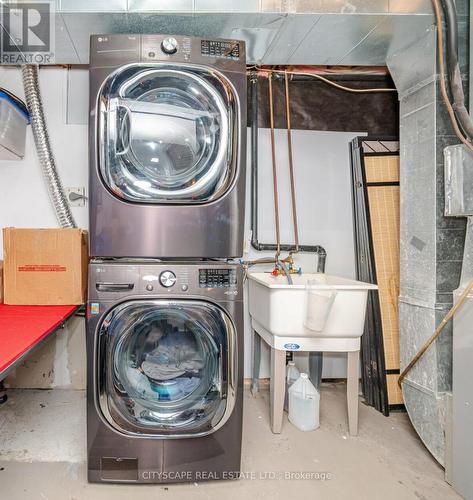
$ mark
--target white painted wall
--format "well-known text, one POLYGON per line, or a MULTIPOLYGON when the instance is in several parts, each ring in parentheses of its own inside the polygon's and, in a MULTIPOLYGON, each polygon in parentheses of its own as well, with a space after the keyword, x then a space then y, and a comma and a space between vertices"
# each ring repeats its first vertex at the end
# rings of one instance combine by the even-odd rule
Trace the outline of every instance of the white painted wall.
MULTIPOLYGON (((23 161, 0 161, 0 184, 2 188, 2 195, 0 199, 0 227, 12 226, 21 227, 57 227, 55 215, 49 200, 47 189, 42 177, 40 166, 36 154, 30 126, 28 126, 25 157, 23 161)), ((68 105, 67 96, 69 70, 65 68, 49 67, 40 70, 40 82, 50 136, 63 185, 72 187, 86 186, 88 177, 87 136, 87 125, 70 125, 66 123, 68 105)), ((22 98, 24 94, 22 89, 21 74, 18 69, 10 67, 1 67, 0 72, 0 84, 22 98)), ((73 208, 73 213, 79 226, 87 229, 88 219, 87 207, 73 208)), ((87 107, 87 86, 76 98, 87 107)), ((87 70, 73 70, 82 73, 87 73, 87 70)), ((3 242, 0 251, 3 256, 3 242)))
MULTIPOLYGON (((354 137, 366 134, 355 132, 351 133, 295 130, 293 134, 293 157, 296 181, 299 240, 301 244, 319 244, 327 250, 326 272, 348 278, 355 278, 355 256, 354 252, 349 143, 354 137)), ((263 243, 275 243, 275 226, 270 133, 269 129, 259 129, 259 241, 263 243)), ((276 153, 278 169, 281 239, 283 243, 294 243, 288 162, 287 130, 276 130, 276 153)), ((346 378, 346 356, 342 354, 326 354, 324 358, 324 378, 346 378)), ((249 314, 245 322, 245 377, 250 376, 252 361, 252 337, 249 314)), ((306 272, 316 272, 317 259, 312 254, 296 254, 296 265, 306 272)), ((263 342, 261 372, 261 377, 269 377, 269 351, 263 342)), ((245 248, 250 250, 243 258, 250 260, 264 256, 274 256, 274 252, 256 252, 248 243, 245 248)), ((246 218, 247 238, 250 239, 250 185, 248 176, 246 218)), ((296 363, 306 370, 306 356, 302 354, 296 355, 296 363)), ((272 269, 262 266, 257 269, 272 269)))
MULTIPOLYGON (((354 260, 349 159, 349 141, 361 133, 346 133, 295 131, 293 137, 301 244, 321 244, 328 251, 327 272, 347 277, 354 277, 354 260)), ((52 144, 64 186, 75 187, 87 186, 88 168, 86 111, 88 107, 87 69, 50 67, 40 70, 40 82, 52 144)), ((0 161, 0 183, 3 187, 0 199, 0 226, 33 227, 56 227, 56 222, 35 152, 31 129, 28 127, 25 159, 21 161, 0 161)), ((260 242, 275 242, 269 130, 260 130, 260 190, 259 194, 260 222, 260 242)), ((56 386, 76 385, 85 379, 81 374, 68 372, 67 365, 74 366, 75 371, 84 369, 85 343, 79 337, 81 326, 73 328, 75 340, 72 344, 60 338, 48 344, 56 349, 51 362, 57 364, 51 383, 56 386), (61 354, 65 349, 69 349, 66 358, 61 354)), ((280 192, 282 238, 284 242, 293 242, 287 162, 286 132, 279 129, 276 133, 280 192)), ((0 84, 23 98, 19 69, 2 67, 0 71, 0 84)), ((324 377, 345 377, 344 356, 326 356, 324 377)), ((251 335, 248 318, 246 318, 245 339, 245 377, 251 375, 251 335)), ((307 272, 316 270, 315 256, 300 254, 296 262, 307 272)), ((88 228, 88 208, 76 207, 73 212, 80 227, 88 228)), ((263 351, 262 377, 268 376, 268 353, 263 351)), ((30 361, 30 370, 36 364, 46 371, 45 362, 37 363, 33 357, 30 361)), ((27 375, 24 371, 18 378, 23 386, 28 384, 27 375)), ((248 184, 246 228, 249 228, 249 182, 248 184)), ((250 250, 245 259, 266 255, 250 250)), ((3 254, 0 234, 0 255, 3 254)))

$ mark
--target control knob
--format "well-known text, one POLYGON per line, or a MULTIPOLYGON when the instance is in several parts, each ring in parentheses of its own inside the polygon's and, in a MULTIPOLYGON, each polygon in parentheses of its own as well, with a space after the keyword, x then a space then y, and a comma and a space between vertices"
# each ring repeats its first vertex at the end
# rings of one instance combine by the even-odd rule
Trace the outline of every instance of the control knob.
POLYGON ((176 282, 176 275, 171 271, 163 271, 160 275, 159 279, 162 286, 166 288, 169 288, 173 286, 176 282))
POLYGON ((164 53, 169 55, 173 54, 177 52, 178 44, 177 40, 173 37, 169 37, 164 39, 163 40, 161 44, 161 48, 164 53))

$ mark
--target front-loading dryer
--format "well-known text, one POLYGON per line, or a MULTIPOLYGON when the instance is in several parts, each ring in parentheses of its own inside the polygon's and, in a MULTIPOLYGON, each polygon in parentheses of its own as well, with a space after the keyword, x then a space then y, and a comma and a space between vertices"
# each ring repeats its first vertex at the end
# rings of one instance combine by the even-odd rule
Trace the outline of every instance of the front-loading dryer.
POLYGON ((90 179, 90 255, 96 257, 192 258, 217 258, 240 257, 243 251, 246 145, 246 71, 244 42, 239 41, 156 35, 120 35, 91 36, 90 65, 90 119, 89 123, 90 179))
POLYGON ((205 261, 194 263, 179 262, 151 263, 94 260, 89 267, 89 299, 87 309, 87 405, 88 479, 93 482, 137 482, 146 483, 179 482, 237 478, 240 470, 243 392, 243 325, 242 268, 238 265, 205 261))

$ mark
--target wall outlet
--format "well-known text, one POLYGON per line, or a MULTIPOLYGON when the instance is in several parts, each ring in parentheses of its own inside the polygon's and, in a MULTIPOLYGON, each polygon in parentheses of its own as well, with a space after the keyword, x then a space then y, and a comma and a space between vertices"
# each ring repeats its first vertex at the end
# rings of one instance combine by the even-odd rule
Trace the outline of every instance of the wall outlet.
POLYGON ((85 193, 85 187, 66 187, 65 190, 66 197, 71 207, 84 207, 86 203, 87 197, 85 193))

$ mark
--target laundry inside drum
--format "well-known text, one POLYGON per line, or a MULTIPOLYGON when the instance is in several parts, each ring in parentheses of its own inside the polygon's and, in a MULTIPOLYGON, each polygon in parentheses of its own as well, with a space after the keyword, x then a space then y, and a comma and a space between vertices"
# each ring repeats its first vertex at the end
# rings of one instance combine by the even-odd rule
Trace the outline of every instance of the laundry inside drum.
POLYGON ((221 403, 221 352, 210 332, 216 327, 201 317, 192 316, 197 312, 181 309, 170 309, 165 311, 157 310, 143 315, 130 332, 118 346, 115 352, 115 392, 121 395, 121 408, 142 426, 152 426, 158 424, 166 428, 174 428, 191 424, 202 424, 211 419, 221 403))

